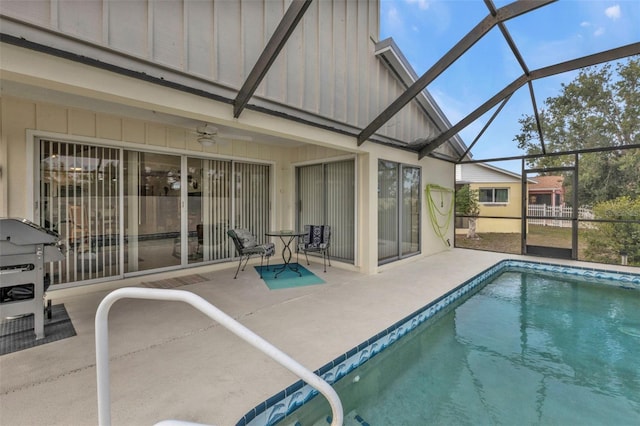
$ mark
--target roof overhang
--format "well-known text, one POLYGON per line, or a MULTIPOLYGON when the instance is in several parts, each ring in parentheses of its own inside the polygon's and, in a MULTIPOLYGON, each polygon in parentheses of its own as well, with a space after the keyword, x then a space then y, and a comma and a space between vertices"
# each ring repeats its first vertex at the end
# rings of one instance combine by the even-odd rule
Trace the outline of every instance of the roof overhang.
MULTIPOLYGON (((383 63, 401 83, 406 88, 411 86, 418 78, 418 76, 391 36, 375 44, 375 56, 381 59, 383 63)), ((414 98, 426 115, 439 131, 444 131, 444 129, 449 129, 452 125, 447 118, 427 89, 425 88, 414 98)), ((467 147, 458 134, 450 138, 453 149, 460 155, 464 154, 467 147)), ((415 142, 423 143, 425 141, 420 140, 415 142)))

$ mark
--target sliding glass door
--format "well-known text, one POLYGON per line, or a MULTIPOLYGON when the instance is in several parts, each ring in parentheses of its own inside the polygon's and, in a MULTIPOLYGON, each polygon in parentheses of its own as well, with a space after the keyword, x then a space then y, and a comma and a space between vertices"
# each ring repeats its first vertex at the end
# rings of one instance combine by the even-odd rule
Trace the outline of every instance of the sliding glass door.
POLYGON ((266 232, 270 231, 270 170, 269 166, 261 164, 245 163, 234 163, 234 178, 233 187, 234 201, 233 205, 234 211, 234 228, 248 228, 257 238, 260 243, 267 242, 266 232))
POLYGON ((270 225, 271 169, 269 165, 128 150, 73 143, 41 140, 38 147, 40 180, 38 197, 40 208, 36 208, 40 224, 59 233, 67 248, 65 260, 48 265, 53 285, 96 280, 153 270, 174 269, 197 263, 229 260, 236 255, 226 233, 228 229, 235 227, 248 228, 262 240, 270 225))
POLYGON ((142 152, 124 151, 124 183, 125 273, 176 266, 181 265, 181 257, 175 246, 180 242, 181 226, 181 156, 142 152))
POLYGON ((420 169, 418 168, 389 161, 380 160, 378 164, 378 260, 380 264, 418 253, 420 249, 420 205, 421 201, 420 192, 420 169))
POLYGON ((297 168, 298 227, 302 229, 305 224, 323 224, 330 225, 332 229, 330 256, 344 261, 353 262, 355 255, 355 165, 353 160, 335 162, 305 166, 297 168))
POLYGON ((421 204, 420 189, 420 169, 415 167, 402 166, 402 197, 401 210, 400 214, 402 215, 401 226, 402 239, 401 240, 400 255, 403 256, 414 254, 420 251, 420 208, 421 204))
POLYGON ((186 259, 188 263, 196 263, 230 258, 232 254, 226 233, 231 223, 231 200, 232 162, 194 158, 187 158, 188 175, 187 190, 188 219, 187 223, 188 245, 180 250, 186 250, 186 259))

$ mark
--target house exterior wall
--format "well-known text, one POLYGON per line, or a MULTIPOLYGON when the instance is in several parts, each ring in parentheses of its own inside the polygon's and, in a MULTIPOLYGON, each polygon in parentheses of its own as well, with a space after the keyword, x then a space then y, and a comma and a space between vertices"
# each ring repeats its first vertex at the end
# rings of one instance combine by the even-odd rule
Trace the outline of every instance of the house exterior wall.
MULTIPOLYGON (((418 154, 371 142, 358 146, 354 135, 247 108, 237 120, 228 101, 211 98, 14 44, 1 43, 0 52, 3 92, 0 102, 0 216, 34 218, 36 185, 34 147, 36 136, 161 152, 264 162, 273 165, 274 186, 272 220, 274 228, 292 228, 295 223, 295 165, 313 162, 356 158, 356 255, 354 266, 343 265, 365 273, 379 272, 377 246, 377 187, 378 159, 384 159, 421 167, 423 184, 432 183, 453 188, 453 164, 427 157, 418 161, 418 154), (207 122, 265 136, 249 142, 240 139, 206 148, 198 144, 190 122, 207 122), (295 143, 291 147, 272 142, 279 140, 295 143), (164 117, 183 120, 179 125, 164 117)), ((3 31, 18 35, 23 29, 30 40, 79 53, 89 52, 99 59, 115 59, 119 66, 134 65, 157 76, 180 77, 181 81, 222 94, 235 92, 263 45, 266 36, 282 16, 284 1, 252 2, 126 2, 132 6, 129 16, 120 9, 121 2, 94 2, 3 2, 3 13, 13 18, 3 20, 3 31), (208 22, 198 24, 204 14, 191 7, 211 7, 219 26, 214 33, 234 35, 202 46, 202 34, 212 30, 208 22), (167 40, 162 32, 158 28, 175 29, 175 36, 167 40), (130 34, 121 27, 128 22, 130 27, 143 27, 130 34), (130 43, 123 42, 121 30, 133 37, 130 43), (247 45, 253 30, 258 43, 247 45), (193 54, 201 48, 205 58, 193 54), (182 27, 173 15, 182 16, 182 27), (279 15, 271 10, 278 5, 279 15)), ((302 33, 287 44, 283 55, 260 86, 256 104, 288 107, 340 126, 364 125, 404 89, 373 56, 370 37, 377 34, 378 2, 314 2, 297 31, 302 33), (305 70, 306 50, 320 51, 323 43, 331 43, 331 49, 310 62, 310 77, 305 70), (331 38, 310 36, 332 27, 331 38), (321 19, 331 11, 329 23, 321 19), (309 89, 306 82, 318 79, 309 89)), ((428 137, 434 131, 423 112, 411 103, 381 131, 396 138, 428 137)), ((420 254, 427 255, 448 249, 432 230, 423 198, 420 254)), ((229 265, 219 264, 210 268, 225 268, 229 265)), ((448 233, 453 241, 453 225, 448 233)))
MULTIPOLYGON (((290 1, 278 0, 145 1, 60 2, 56 0, 29 2, 8 0, 3 2, 3 32, 57 49, 74 53, 125 69, 195 88, 232 100, 251 70, 289 5, 290 1)), ((406 89, 374 54, 375 41, 379 33, 379 5, 377 1, 360 0, 313 1, 249 103, 275 110, 304 112, 309 120, 321 120, 326 124, 356 131, 364 127, 406 89)), ((412 101, 378 131, 379 135, 406 142, 436 137, 437 131, 416 102, 412 101)))
MULTIPOLYGON (((480 203, 480 216, 503 217, 521 217, 521 196, 522 194, 520 182, 484 182, 470 184, 471 190, 478 190, 482 188, 507 188, 509 192, 509 198, 507 203, 480 203)), ((505 219, 496 219, 484 217, 480 217, 477 221, 477 226, 476 231, 479 233, 521 233, 521 219, 516 219, 507 220, 505 219)))
POLYGON ((461 164, 456 167, 456 182, 460 183, 483 182, 507 183, 520 182, 518 174, 507 174, 501 171, 486 167, 473 163, 468 164, 461 164))

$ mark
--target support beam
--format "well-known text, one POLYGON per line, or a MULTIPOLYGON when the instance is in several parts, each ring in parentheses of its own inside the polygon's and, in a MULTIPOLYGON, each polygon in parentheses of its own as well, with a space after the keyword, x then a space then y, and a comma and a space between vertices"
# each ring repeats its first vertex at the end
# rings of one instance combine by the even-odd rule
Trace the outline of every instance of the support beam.
POLYGON ((546 150, 540 117, 538 111, 535 95, 532 82, 529 79, 528 83, 530 95, 532 103, 532 107, 534 112, 536 123, 540 141, 542 153, 546 155, 546 150))
POLYGON ((237 95, 234 101, 234 117, 238 118, 251 97, 257 88, 282 49, 299 22, 310 5, 312 0, 292 0, 290 5, 261 54, 237 95))
POLYGON ((634 43, 628 45, 591 55, 564 62, 532 71, 529 76, 523 75, 514 81, 478 108, 472 112, 451 128, 437 137, 420 150, 419 157, 420 159, 427 155, 444 143, 450 138, 455 135, 500 102, 506 97, 512 94, 521 87, 531 81, 582 68, 631 56, 640 54, 640 43, 634 43))
POLYGON ((458 161, 462 161, 469 153, 473 147, 488 128, 500 112, 510 99, 512 95, 508 95, 502 102, 500 106, 496 110, 488 121, 467 149, 459 159, 458 161))
POLYGON ((558 0, 546 0, 524 1, 520 0, 509 4, 497 10, 495 15, 489 14, 467 34, 450 50, 381 113, 358 135, 358 146, 369 138, 383 125, 430 84, 434 80, 497 24, 521 15, 558 0))

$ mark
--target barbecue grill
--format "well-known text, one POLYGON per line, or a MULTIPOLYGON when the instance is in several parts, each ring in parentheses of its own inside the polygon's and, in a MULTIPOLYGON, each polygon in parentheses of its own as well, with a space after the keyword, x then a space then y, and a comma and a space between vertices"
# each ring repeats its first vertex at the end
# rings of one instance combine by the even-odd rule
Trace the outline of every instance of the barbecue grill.
POLYGON ((26 219, 10 218, 0 218, 0 319, 30 314, 34 314, 34 331, 37 339, 44 339, 44 295, 50 283, 49 277, 44 268, 45 263, 63 260, 64 256, 59 235, 36 224, 26 219))

